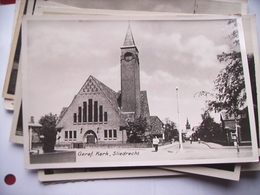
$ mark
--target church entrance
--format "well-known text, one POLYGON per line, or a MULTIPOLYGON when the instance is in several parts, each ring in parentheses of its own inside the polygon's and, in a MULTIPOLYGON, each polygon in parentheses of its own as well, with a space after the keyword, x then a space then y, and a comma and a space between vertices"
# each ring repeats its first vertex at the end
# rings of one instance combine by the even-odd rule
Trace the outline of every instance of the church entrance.
POLYGON ((92 130, 88 130, 84 135, 83 140, 84 138, 84 143, 89 144, 96 144, 97 142, 97 137, 94 131, 92 130))
POLYGON ((86 139, 87 137, 87 144, 95 144, 95 136, 93 135, 87 135, 86 139))

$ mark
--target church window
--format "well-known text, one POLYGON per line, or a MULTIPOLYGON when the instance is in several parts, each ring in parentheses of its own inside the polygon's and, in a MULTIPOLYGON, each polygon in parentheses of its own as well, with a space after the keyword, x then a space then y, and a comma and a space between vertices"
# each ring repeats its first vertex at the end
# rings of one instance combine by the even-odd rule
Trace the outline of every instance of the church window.
POLYGON ((72 137, 72 131, 69 131, 69 138, 71 141, 72 137))
POLYGON ((98 102, 96 101, 94 101, 94 122, 98 122, 98 102))
POLYGON ((92 122, 93 118, 92 120, 92 112, 93 108, 91 107, 93 107, 92 103, 93 105, 93 101, 94 100, 90 99, 88 101, 88 122, 92 122))
POLYGON ((75 112, 73 115, 73 122, 76 123, 77 123, 77 114, 75 112))
POLYGON ((76 141, 77 135, 77 131, 74 131, 74 138, 76 141))
POLYGON ((117 130, 115 128, 113 131, 113 138, 116 139, 117 137, 117 130))
POLYGON ((104 112, 104 121, 107 122, 108 121, 108 117, 107 112, 104 112))
POLYGON ((126 52, 124 56, 125 61, 131 61, 134 57, 134 55, 132 53, 128 52, 126 52))
POLYGON ((78 108, 78 122, 81 122, 82 120, 82 107, 80 105, 78 108))
POLYGON ((83 122, 87 122, 87 103, 85 100, 83 103, 83 122))
POLYGON ((109 133, 109 139, 112 139, 112 130, 110 128, 109 133))
POLYGON ((99 122, 103 122, 103 106, 101 104, 99 107, 99 122))
POLYGON ((68 138, 68 131, 65 131, 65 140, 69 139, 68 138))
POLYGON ((104 137, 106 140, 108 136, 107 131, 108 130, 104 130, 104 137))

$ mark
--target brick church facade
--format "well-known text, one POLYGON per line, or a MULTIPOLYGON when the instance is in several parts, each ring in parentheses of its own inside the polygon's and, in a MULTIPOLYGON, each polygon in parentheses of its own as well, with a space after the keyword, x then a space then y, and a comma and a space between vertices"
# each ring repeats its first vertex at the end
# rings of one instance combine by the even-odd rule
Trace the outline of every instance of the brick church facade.
POLYGON ((157 131, 158 134, 163 133, 162 122, 159 120, 153 120, 156 116, 150 116, 147 94, 147 91, 140 91, 140 75, 139 52, 135 44, 131 29, 129 25, 121 51, 121 55, 120 59, 121 63, 121 91, 116 92, 97 79, 93 76, 89 76, 84 84, 72 101, 70 105, 62 110, 57 123, 58 137, 56 144, 73 144, 73 147, 81 147, 85 144, 121 144, 127 142, 127 133, 126 127, 128 121, 132 121, 136 118, 141 117, 145 118, 149 127, 146 131, 146 135, 150 133, 152 136, 152 131, 157 131))

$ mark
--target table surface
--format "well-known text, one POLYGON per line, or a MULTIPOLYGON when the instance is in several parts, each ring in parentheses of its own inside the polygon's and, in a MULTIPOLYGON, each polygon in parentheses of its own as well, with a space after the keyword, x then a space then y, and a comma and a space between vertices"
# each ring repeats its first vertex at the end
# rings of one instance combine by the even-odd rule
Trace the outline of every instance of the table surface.
MULTIPOLYGON (((40 195, 53 194, 51 195, 64 194, 62 195, 71 194, 126 194, 179 194, 177 195, 186 194, 202 195, 205 194, 233 194, 242 195, 246 194, 251 195, 253 194, 260 195, 260 172, 254 172, 242 173, 241 178, 239 182, 229 181, 213 178, 187 175, 187 176, 152 178, 125 179, 103 180, 75 182, 73 183, 53 184, 45 185, 39 182, 37 176, 36 172, 26 170, 24 167, 23 148, 9 142, 9 137, 12 120, 12 113, 5 110, 3 106, 3 97, 0 100, 0 182, 0 194, 3 195, 15 194, 40 195), (5 184, 4 179, 6 175, 11 173, 16 176, 16 183, 9 186, 5 184)), ((8 57, 10 49, 11 41, 12 22, 14 17, 14 5, 6 5, 4 6, 0 6, 0 89, 2 89, 6 72, 8 57)), ((258 38, 260 33, 260 0, 249 0, 249 13, 256 14, 257 16, 257 24, 258 38)), ((260 37, 258 39, 258 46, 260 41, 260 37)))

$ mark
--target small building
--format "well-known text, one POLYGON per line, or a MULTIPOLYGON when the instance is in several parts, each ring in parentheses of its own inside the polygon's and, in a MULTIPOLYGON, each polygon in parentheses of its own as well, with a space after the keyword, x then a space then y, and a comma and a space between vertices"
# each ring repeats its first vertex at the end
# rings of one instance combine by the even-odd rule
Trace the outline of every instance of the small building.
POLYGON ((30 146, 30 152, 33 153, 39 153, 40 149, 42 152, 42 146, 41 135, 41 131, 42 125, 34 122, 33 117, 31 117, 31 121, 28 124, 29 134, 31 135, 30 138, 29 142, 30 146))
POLYGON ((250 127, 249 125, 248 112, 247 108, 245 108, 239 113, 236 119, 235 118, 234 114, 229 114, 226 112, 221 112, 220 117, 221 121, 221 125, 226 135, 228 145, 233 145, 235 141, 238 141, 238 144, 241 145, 251 145, 250 127))
POLYGON ((150 116, 150 127, 151 125, 149 132, 147 133, 153 136, 153 137, 158 136, 156 137, 160 138, 164 139, 164 131, 163 127, 164 125, 162 121, 160 120, 158 116, 150 116))

